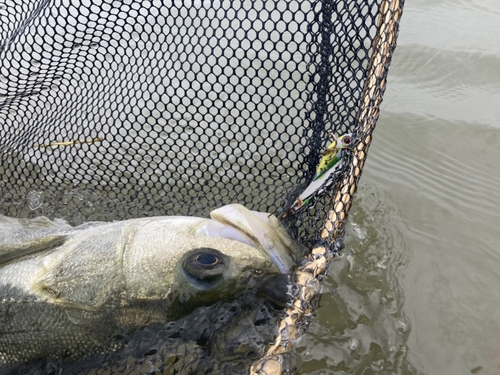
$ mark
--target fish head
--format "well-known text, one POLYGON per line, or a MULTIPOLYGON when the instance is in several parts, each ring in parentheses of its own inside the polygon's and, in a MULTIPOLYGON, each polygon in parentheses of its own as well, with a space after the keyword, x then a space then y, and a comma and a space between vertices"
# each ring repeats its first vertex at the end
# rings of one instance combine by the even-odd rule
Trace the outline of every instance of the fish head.
POLYGON ((183 217, 153 218, 130 236, 129 251, 124 258, 124 273, 127 278, 127 294, 135 300, 155 299, 165 295, 173 305, 169 307, 170 316, 177 316, 174 311, 180 309, 184 312, 195 307, 231 297, 245 289, 256 285, 263 275, 286 273, 295 265, 297 259, 304 255, 304 248, 289 236, 275 216, 249 210, 239 204, 231 204, 212 211, 210 219, 183 217))
POLYGON ((152 323, 160 324, 183 317, 198 307, 237 297, 247 288, 265 293, 260 287, 264 283, 273 292, 269 298, 278 303, 282 302, 281 295, 287 293, 286 274, 293 266, 302 249, 285 231, 274 216, 248 210, 241 205, 228 205, 212 211, 211 218, 183 217, 154 217, 133 219, 108 223, 91 222, 75 227, 43 219, 24 222, 12 221, 14 230, 5 232, 5 242, 0 236, 0 285, 7 310, 2 327, 9 353, 21 352, 25 346, 25 332, 36 332, 29 335, 29 351, 22 360, 41 358, 46 355, 63 356, 72 348, 80 348, 84 345, 94 351, 94 345, 109 345, 117 333, 120 337, 152 323))

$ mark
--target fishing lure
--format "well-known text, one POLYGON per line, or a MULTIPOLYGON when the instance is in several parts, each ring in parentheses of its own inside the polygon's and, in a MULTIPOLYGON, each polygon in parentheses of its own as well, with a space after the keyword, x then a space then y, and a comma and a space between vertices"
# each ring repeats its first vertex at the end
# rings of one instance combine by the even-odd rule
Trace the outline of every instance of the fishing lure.
POLYGON ((96 138, 85 140, 84 141, 76 140, 60 142, 51 142, 47 144, 41 144, 36 143, 31 147, 36 148, 44 148, 62 146, 70 146, 82 144, 90 144, 99 142, 103 141, 103 137, 96 137, 96 138))
POLYGON ((281 217, 282 220, 287 217, 291 212, 296 212, 309 203, 313 195, 314 195, 327 187, 325 184, 329 181, 330 176, 341 168, 343 164, 342 159, 345 153, 345 150, 351 148, 353 143, 353 135, 349 133, 341 136, 338 138, 334 137, 334 141, 321 153, 322 157, 316 170, 313 180, 303 192, 299 196, 293 204, 281 217))

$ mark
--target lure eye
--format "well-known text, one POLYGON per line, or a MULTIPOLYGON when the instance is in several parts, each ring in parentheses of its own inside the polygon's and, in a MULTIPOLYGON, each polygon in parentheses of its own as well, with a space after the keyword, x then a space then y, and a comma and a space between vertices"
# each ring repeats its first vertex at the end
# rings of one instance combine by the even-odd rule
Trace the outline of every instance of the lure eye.
POLYGON ((209 248, 201 248, 196 250, 187 257, 183 263, 183 268, 188 277, 189 277, 194 281, 198 283, 202 283, 206 286, 210 286, 223 280, 223 273, 227 266, 228 261, 225 256, 224 256, 217 250, 209 248))
POLYGON ((344 136, 342 139, 342 143, 347 146, 351 144, 352 142, 352 138, 349 136, 344 136))

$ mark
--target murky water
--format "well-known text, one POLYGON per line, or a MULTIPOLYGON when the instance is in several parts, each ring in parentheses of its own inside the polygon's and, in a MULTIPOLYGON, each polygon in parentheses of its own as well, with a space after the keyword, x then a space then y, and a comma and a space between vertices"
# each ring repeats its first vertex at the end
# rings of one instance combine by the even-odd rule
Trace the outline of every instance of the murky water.
POLYGON ((351 218, 350 239, 343 257, 334 262, 325 284, 323 304, 314 323, 300 345, 303 374, 380 373, 386 374, 403 373, 452 375, 457 374, 500 374, 500 253, 499 249, 500 201, 500 41, 497 34, 500 23, 500 3, 492 0, 432 1, 409 1, 405 6, 398 45, 389 76, 388 87, 361 186, 351 218), (355 338, 359 347, 348 355, 349 338, 355 338), (369 349, 373 350, 373 356, 364 355, 365 363, 356 363, 356 353, 362 356, 369 349), (348 258, 354 261, 354 268, 349 269, 348 258), (365 264, 356 271, 356 262, 365 264))

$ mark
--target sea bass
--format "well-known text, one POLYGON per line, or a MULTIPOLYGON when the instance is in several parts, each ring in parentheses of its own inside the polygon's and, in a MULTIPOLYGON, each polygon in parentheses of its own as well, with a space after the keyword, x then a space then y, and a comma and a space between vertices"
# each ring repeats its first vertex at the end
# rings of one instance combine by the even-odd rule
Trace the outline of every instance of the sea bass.
POLYGON ((240 205, 233 204, 211 211, 211 219, 191 217, 158 217, 134 219, 112 223, 94 222, 72 227, 60 220, 52 221, 46 218, 26 219, 14 219, 0 216, 0 363, 12 363, 46 357, 61 357, 76 358, 101 350, 108 349, 116 339, 148 324, 166 322, 183 316, 198 306, 228 298, 249 286, 255 285, 264 274, 286 273, 303 253, 303 248, 288 235, 274 216, 249 210, 240 205))

